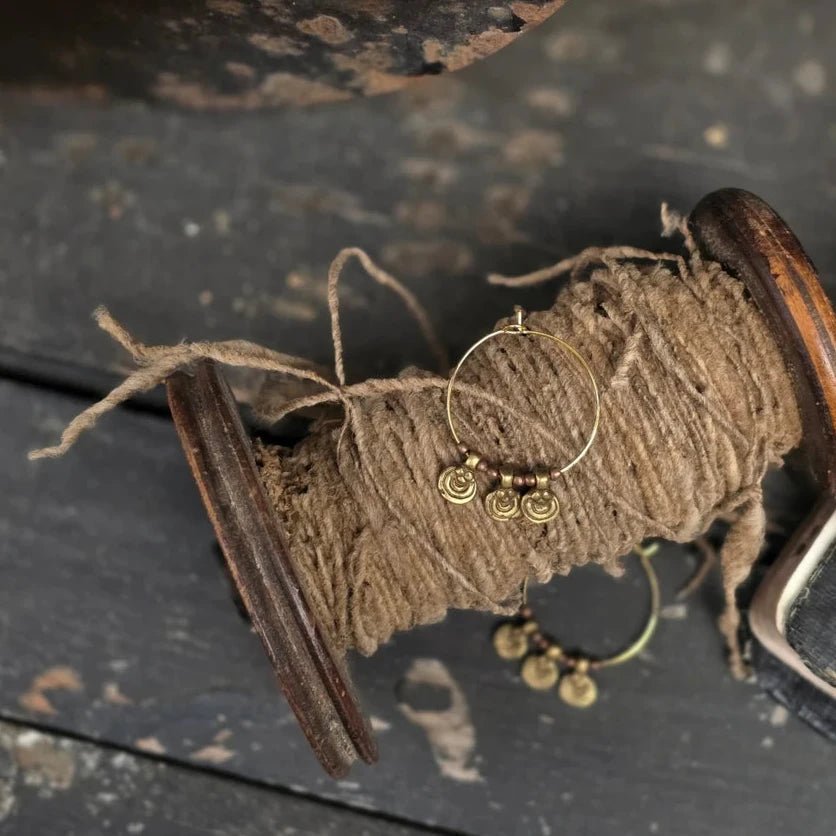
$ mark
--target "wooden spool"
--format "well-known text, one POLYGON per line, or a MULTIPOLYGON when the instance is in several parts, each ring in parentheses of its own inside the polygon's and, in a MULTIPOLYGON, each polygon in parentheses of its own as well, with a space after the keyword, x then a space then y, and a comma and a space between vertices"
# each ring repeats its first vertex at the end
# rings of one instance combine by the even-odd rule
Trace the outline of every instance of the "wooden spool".
POLYGON ((247 111, 279 106, 314 105, 395 90, 415 79, 460 69, 501 48, 554 13, 565 0, 528 0, 524 2, 483 2, 448 0, 444 3, 381 2, 338 3, 316 0, 161 0, 151 3, 124 3, 103 0, 69 3, 52 0, 33 0, 9 6, 0 29, 0 86, 35 99, 78 98, 99 102, 140 99, 191 110, 247 111))
POLYGON ((836 640, 831 613, 836 602, 836 433, 836 318, 811 261, 785 222, 765 202, 742 190, 725 190, 708 195, 693 211, 689 225, 704 252, 743 280, 774 332, 793 379, 803 422, 804 450, 821 494, 807 517, 791 536, 756 591, 749 609, 749 624, 756 639, 784 669, 768 660, 770 688, 781 700, 802 713, 825 733, 836 737, 836 640))
MULTIPOLYGON (((213 362, 199 362, 190 371, 174 374, 167 383, 171 412, 191 468, 237 588, 272 663, 280 685, 317 757, 330 776, 342 777, 357 758, 373 763, 377 756, 376 744, 342 660, 337 658, 316 623, 288 551, 282 523, 270 506, 253 457, 252 447, 227 383, 213 362)), ((805 442, 824 494, 833 499, 836 463, 836 320, 810 261, 786 224, 764 201, 742 190, 722 190, 704 197, 690 217, 690 227, 706 256, 717 261, 742 280, 773 328, 795 382, 804 420, 805 442)))

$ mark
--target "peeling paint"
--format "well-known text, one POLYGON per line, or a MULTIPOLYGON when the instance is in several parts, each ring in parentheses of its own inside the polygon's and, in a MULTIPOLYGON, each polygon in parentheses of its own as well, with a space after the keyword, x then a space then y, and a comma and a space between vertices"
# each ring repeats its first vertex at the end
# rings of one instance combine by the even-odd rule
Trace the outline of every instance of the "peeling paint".
POLYGON ((145 752, 153 754, 165 754, 167 751, 166 747, 156 737, 150 736, 151 737, 140 738, 134 741, 134 745, 139 749, 145 752))
POLYGON ((46 694, 53 691, 67 691, 76 692, 82 690, 83 686, 79 674, 69 666, 56 666, 47 669, 33 679, 29 689, 18 698, 19 705, 28 711, 52 716, 58 713, 46 694))
POLYGON ((127 706, 133 704, 133 700, 128 697, 122 692, 118 683, 114 682, 106 682, 103 687, 103 699, 107 702, 114 705, 127 706))
POLYGON ((27 785, 59 790, 67 790, 72 786, 75 775, 75 761, 71 752, 61 747, 50 738, 35 731, 27 730, 18 735, 13 748, 13 756, 27 785))
POLYGON ((407 719, 424 730, 431 746, 434 757, 442 775, 463 783, 476 783, 484 780, 478 769, 472 762, 476 746, 476 731, 470 717, 469 707, 463 691, 442 662, 436 659, 415 659, 406 674, 403 681, 414 686, 432 686, 446 691, 449 696, 449 707, 443 710, 417 710, 402 700, 398 706, 407 719))
POLYGON ((236 752, 220 744, 211 744, 192 753, 190 757, 195 760, 216 765, 222 764, 234 757, 236 752))
POLYGON ((332 45, 342 44, 352 39, 353 35, 338 18, 330 15, 318 15, 315 17, 303 20, 298 23, 297 27, 300 31, 317 38, 327 44, 332 45))

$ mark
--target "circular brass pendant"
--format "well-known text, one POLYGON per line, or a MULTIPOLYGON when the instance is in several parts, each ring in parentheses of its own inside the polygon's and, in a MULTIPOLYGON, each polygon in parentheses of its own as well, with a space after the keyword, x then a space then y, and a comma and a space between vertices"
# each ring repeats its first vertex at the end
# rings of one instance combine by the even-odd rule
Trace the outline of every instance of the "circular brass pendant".
POLYGON ((438 480, 438 488, 443 497, 448 501, 454 504, 465 504, 471 501, 476 495, 477 487, 473 470, 463 465, 446 467, 441 473, 438 480))
POLYGON ((521 670, 522 680, 531 688, 537 690, 548 690, 556 684, 559 676, 559 670, 555 661, 542 654, 531 654, 524 660, 521 670))
POLYGON ((528 639, 522 626, 509 622, 505 622, 496 629, 493 635, 493 643, 498 656, 507 660, 514 660, 522 658, 528 652, 528 639))
POLYGON ((521 506, 523 515, 531 522, 539 524, 544 524, 555 518, 559 510, 559 503, 553 492, 547 488, 538 488, 526 494, 522 499, 521 506))
POLYGON ((573 707, 584 708, 591 706, 597 700, 597 687, 593 679, 588 674, 577 671, 566 675, 562 678, 558 687, 558 694, 564 702, 573 707))
POLYGON ((485 507, 489 515, 494 519, 500 521, 505 521, 513 519, 520 515, 520 507, 521 503, 519 493, 512 488, 506 487, 501 487, 487 494, 485 501, 485 507))

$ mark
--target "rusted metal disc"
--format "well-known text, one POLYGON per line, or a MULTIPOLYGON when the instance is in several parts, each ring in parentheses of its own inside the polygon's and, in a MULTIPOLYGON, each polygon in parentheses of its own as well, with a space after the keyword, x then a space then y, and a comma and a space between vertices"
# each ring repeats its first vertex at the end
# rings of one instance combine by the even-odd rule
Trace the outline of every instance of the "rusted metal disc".
POLYGON ((66 96, 100 100, 147 99, 196 110, 247 110, 286 105, 310 105, 396 90, 415 78, 457 70, 500 49, 556 11, 565 0, 531 0, 527 2, 477 2, 452 0, 442 3, 394 2, 382 0, 342 3, 307 0, 168 0, 140 3, 123 3, 105 0, 70 3, 53 0, 36 0, 8 7, 0 27, 0 85, 43 98, 66 96))
POLYGON ((330 647, 312 615, 289 553, 281 524, 267 498, 253 456, 251 442, 244 429, 229 387, 214 362, 200 361, 191 371, 174 374, 167 382, 169 405, 182 445, 235 584, 246 609, 272 663, 280 685, 318 759, 330 776, 341 777, 358 757, 370 763, 377 759, 376 743, 343 664, 330 647))
POLYGON ((831 493, 836 493, 836 317, 815 268, 798 240, 786 223, 769 205, 755 195, 741 189, 723 189, 710 194, 701 200, 690 216, 689 225, 701 250, 742 281, 772 328, 792 376, 803 420, 804 444, 812 468, 820 484, 831 493))

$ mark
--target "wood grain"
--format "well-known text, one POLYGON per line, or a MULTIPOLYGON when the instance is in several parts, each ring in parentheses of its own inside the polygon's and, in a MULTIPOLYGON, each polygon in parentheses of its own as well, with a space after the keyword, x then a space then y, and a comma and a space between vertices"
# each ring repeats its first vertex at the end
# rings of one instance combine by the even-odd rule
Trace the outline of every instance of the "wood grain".
POLYGON ((757 196, 740 189, 722 189, 704 197, 690 215, 689 224, 698 242, 709 257, 719 262, 742 280, 771 327, 791 373, 803 419, 804 443, 812 467, 825 490, 836 495, 836 316, 813 265, 794 233, 774 210, 757 196))
POLYGON ((284 534, 263 489, 253 457, 251 442, 245 433, 232 394, 214 362, 198 362, 192 370, 174 375, 167 384, 172 415, 185 453, 237 589, 274 668, 281 687, 317 757, 330 775, 341 778, 358 756, 371 763, 377 759, 377 748, 342 661, 338 660, 315 622, 291 561, 284 534))

